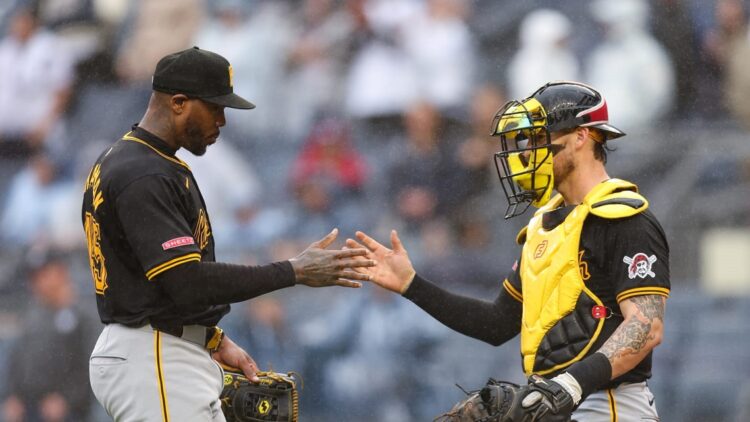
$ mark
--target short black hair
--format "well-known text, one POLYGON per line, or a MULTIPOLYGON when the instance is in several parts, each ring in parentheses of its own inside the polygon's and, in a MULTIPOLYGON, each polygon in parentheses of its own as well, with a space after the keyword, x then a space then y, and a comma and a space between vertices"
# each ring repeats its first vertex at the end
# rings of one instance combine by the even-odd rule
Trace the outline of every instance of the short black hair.
POLYGON ((594 128, 589 128, 595 135, 591 137, 594 141, 594 158, 606 165, 608 153, 615 150, 607 145, 607 134, 601 131, 594 128))

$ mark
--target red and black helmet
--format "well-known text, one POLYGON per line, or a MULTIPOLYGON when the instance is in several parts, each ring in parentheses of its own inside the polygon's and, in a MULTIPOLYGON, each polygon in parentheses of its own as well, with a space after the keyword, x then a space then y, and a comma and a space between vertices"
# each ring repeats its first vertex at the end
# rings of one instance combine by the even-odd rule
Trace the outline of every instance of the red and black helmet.
POLYGON ((593 88, 579 82, 563 81, 556 81, 545 84, 526 99, 509 101, 496 114, 492 124, 491 135, 500 137, 501 150, 495 154, 495 162, 503 189, 509 204, 506 214, 506 219, 521 214, 531 205, 541 207, 549 201, 554 187, 554 176, 552 160, 555 153, 551 143, 551 134, 557 132, 567 132, 579 127, 596 128, 604 137, 597 142, 605 142, 625 135, 622 131, 609 124, 607 104, 601 94, 593 88))
POLYGON ((626 134, 609 123, 607 103, 600 93, 593 88, 582 83, 569 81, 555 81, 546 84, 533 93, 530 97, 538 100, 542 105, 546 113, 546 127, 549 132, 563 131, 579 127, 592 127, 598 129, 606 136, 606 140, 618 138, 626 134))

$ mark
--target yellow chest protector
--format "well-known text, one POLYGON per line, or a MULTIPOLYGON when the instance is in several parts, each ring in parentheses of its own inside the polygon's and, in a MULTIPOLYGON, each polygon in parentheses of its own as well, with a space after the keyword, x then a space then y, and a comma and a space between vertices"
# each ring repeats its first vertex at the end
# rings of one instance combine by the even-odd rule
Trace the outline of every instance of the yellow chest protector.
POLYGON ((586 287, 581 271, 579 244, 584 221, 589 214, 612 219, 627 217, 640 213, 648 207, 646 199, 637 193, 636 185, 622 180, 611 179, 598 185, 556 227, 546 230, 543 225, 544 214, 561 206, 564 201, 559 194, 535 213, 528 225, 519 235, 518 241, 523 245, 520 273, 522 282, 523 310, 521 329, 521 349, 524 372, 528 375, 533 373, 544 375, 563 369, 585 356, 599 335, 604 324, 604 318, 595 319, 590 312, 593 307, 602 304, 601 300, 586 287))

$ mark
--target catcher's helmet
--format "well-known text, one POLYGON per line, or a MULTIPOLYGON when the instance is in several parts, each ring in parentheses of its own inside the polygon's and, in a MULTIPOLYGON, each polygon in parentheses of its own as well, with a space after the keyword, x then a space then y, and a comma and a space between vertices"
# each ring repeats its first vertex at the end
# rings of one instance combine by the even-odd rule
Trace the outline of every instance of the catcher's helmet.
POLYGON ((496 114, 492 124, 491 135, 501 137, 502 150, 495 154, 495 162, 502 186, 509 203, 506 219, 521 214, 531 205, 540 207, 549 201, 554 184, 552 158, 556 150, 551 147, 551 133, 569 131, 579 127, 588 127, 598 129, 603 135, 603 142, 623 136, 623 132, 609 124, 606 100, 593 88, 582 83, 566 81, 556 81, 544 85, 526 99, 506 103, 496 114))

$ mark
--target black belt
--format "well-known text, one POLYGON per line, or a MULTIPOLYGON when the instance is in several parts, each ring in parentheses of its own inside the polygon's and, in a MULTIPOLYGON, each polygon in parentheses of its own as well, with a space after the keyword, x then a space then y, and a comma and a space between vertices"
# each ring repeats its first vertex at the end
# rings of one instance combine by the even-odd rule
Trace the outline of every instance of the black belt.
POLYGON ((193 343, 212 351, 217 350, 223 338, 223 331, 218 327, 207 327, 199 325, 171 325, 150 323, 151 327, 155 330, 166 333, 193 343))

